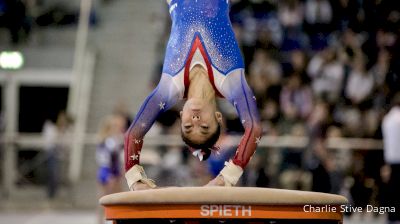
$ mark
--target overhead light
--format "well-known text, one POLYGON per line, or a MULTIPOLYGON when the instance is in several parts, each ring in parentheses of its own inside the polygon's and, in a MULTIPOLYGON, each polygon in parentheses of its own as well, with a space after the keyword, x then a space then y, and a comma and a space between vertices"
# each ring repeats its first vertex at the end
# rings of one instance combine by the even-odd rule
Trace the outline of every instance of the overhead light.
POLYGON ((24 58, 21 52, 15 51, 4 51, 0 53, 0 68, 10 70, 16 70, 22 68, 24 64, 24 58))

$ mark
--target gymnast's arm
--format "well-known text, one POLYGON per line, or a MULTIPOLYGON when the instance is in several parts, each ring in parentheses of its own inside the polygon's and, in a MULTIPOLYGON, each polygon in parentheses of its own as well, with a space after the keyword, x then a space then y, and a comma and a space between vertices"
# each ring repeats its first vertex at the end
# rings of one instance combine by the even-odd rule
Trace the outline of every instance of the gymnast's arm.
POLYGON ((142 104, 133 122, 126 133, 124 147, 125 169, 126 171, 125 176, 128 182, 128 186, 132 189, 133 184, 140 181, 152 187, 156 187, 146 176, 143 169, 139 164, 140 158, 140 154, 143 144, 143 139, 145 135, 154 123, 159 114, 169 109, 176 103, 179 98, 179 93, 178 89, 174 83, 171 76, 167 74, 163 74, 158 85, 146 99, 142 104))
POLYGON ((224 179, 225 185, 235 185, 239 179, 243 172, 243 170, 246 166, 255 152, 257 145, 260 141, 262 133, 262 128, 256 104, 256 98, 247 83, 244 74, 243 69, 240 69, 227 76, 226 80, 224 82, 222 87, 224 95, 236 109, 245 130, 238 147, 235 155, 229 163, 227 162, 220 174, 224 179))

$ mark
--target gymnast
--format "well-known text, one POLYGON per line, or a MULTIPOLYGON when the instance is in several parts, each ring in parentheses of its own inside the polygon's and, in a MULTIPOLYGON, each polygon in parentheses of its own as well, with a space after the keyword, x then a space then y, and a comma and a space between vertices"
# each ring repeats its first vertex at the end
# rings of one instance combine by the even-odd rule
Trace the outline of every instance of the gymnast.
POLYGON ((185 99, 186 101, 180 113, 182 138, 196 156, 203 160, 208 158, 212 150, 216 148, 215 144, 220 136, 222 116, 217 110, 216 103, 216 97, 226 98, 236 109, 245 130, 234 157, 230 161, 225 163, 225 167, 221 170, 219 175, 209 182, 206 186, 233 186, 237 183, 260 141, 262 132, 256 105, 256 99, 246 81, 244 74, 244 66, 240 51, 234 35, 229 17, 229 0, 167 0, 172 21, 171 34, 166 49, 166 53, 160 82, 143 103, 130 127, 125 135, 125 174, 130 190, 137 190, 156 188, 154 181, 148 179, 143 169, 139 164, 140 154, 143 143, 143 138, 154 122, 159 114, 169 109, 180 99, 185 99))

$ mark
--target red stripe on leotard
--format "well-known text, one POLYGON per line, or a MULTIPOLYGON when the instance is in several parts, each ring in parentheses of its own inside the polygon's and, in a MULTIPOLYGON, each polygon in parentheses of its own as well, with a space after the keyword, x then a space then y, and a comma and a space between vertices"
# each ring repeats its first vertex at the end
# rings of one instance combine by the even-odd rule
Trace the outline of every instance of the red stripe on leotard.
POLYGON ((213 88, 216 92, 217 96, 222 97, 223 97, 216 87, 214 81, 214 77, 212 67, 209 59, 199 37, 197 36, 196 35, 194 42, 193 42, 191 50, 187 60, 185 64, 184 79, 184 83, 185 87, 184 96, 186 99, 188 90, 190 83, 189 75, 190 73, 190 65, 194 55, 197 49, 199 49, 202 56, 206 64, 208 76, 213 88))

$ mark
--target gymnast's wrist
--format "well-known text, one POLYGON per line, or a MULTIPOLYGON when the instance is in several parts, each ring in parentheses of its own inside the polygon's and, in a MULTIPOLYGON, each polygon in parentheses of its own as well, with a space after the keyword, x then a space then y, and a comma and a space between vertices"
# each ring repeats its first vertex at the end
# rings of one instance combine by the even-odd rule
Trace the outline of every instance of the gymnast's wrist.
POLYGON ((225 186, 235 186, 242 175, 243 173, 243 169, 242 167, 235 164, 234 164, 232 160, 228 161, 230 162, 225 162, 225 166, 221 171, 219 175, 222 177, 224 182, 225 182, 225 186))
POLYGON ((125 177, 127 181, 128 186, 130 190, 134 190, 134 186, 139 182, 145 184, 149 186, 149 188, 155 188, 156 186, 153 180, 149 179, 145 173, 143 167, 137 164, 132 167, 125 173, 125 177))

